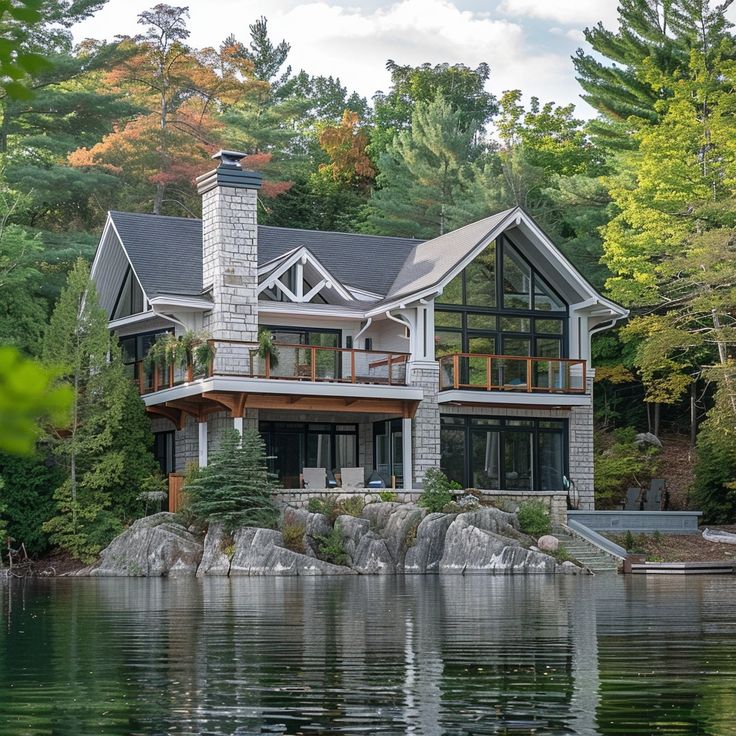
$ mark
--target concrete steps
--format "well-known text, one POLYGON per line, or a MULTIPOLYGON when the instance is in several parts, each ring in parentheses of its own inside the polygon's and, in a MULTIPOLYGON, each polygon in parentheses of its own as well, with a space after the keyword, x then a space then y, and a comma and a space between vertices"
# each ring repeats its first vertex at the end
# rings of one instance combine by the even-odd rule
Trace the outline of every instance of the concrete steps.
POLYGON ((561 528, 555 528, 552 533, 559 541, 561 546, 565 548, 568 554, 576 559, 595 573, 616 572, 619 564, 616 559, 609 555, 593 544, 579 537, 571 535, 568 531, 561 528))

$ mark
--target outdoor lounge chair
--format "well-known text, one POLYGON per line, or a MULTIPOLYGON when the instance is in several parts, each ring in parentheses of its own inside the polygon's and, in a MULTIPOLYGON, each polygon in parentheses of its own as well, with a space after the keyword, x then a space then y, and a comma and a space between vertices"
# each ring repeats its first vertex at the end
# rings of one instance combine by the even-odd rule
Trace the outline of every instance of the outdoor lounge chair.
POLYGON ((642 507, 642 489, 638 487, 629 487, 626 494, 626 499, 623 510, 630 511, 639 511, 642 507))
POLYGON ((312 468, 304 467, 302 473, 303 483, 304 489, 314 489, 323 490, 327 488, 327 473, 325 468, 312 468))
POLYGON ((645 511, 658 511, 662 510, 665 490, 665 479, 652 479, 649 490, 646 493, 644 508, 645 511))
POLYGON ((343 488, 363 488, 365 485, 365 471, 363 467, 357 467, 353 468, 341 468, 341 479, 343 488))

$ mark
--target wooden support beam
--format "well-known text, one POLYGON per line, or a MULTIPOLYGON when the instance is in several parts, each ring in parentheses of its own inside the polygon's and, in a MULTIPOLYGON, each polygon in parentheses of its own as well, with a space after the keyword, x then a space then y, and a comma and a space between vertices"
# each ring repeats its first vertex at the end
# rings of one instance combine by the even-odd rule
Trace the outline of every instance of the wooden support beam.
POLYGON ((146 411, 150 414, 156 416, 160 416, 170 420, 175 425, 176 429, 181 431, 183 429, 185 414, 180 409, 168 406, 154 405, 146 408, 146 411))

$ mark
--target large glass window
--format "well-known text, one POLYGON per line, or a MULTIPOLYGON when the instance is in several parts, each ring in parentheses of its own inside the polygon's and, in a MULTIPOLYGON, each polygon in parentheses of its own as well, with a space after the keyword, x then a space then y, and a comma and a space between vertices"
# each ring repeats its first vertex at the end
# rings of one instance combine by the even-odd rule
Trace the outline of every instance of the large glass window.
POLYGON ((398 487, 403 487, 403 436, 401 419, 394 419, 385 421, 375 422, 373 426, 374 452, 374 467, 381 477, 386 486, 390 487, 394 484, 398 487))
MULTIPOLYGON (((542 277, 538 274, 509 240, 504 237, 489 247, 445 288, 435 307, 435 352, 437 357, 459 352, 496 355, 552 357, 560 358, 567 355, 566 335, 567 306, 542 277)), ((471 377, 463 377, 463 383, 474 383, 471 377)), ((524 363, 519 363, 517 367, 521 372, 526 370, 524 363)))
POLYGON ((356 424, 278 422, 264 421, 259 423, 259 430, 265 441, 271 470, 277 477, 281 485, 286 488, 298 488, 300 484, 300 476, 304 467, 325 468, 329 476, 339 474, 343 467, 358 467, 358 429, 356 424))
MULTIPOLYGON (((122 360, 127 374, 132 378, 139 378, 136 374, 136 364, 144 360, 151 346, 159 336, 171 331, 173 331, 168 329, 143 333, 138 335, 119 337, 119 343, 121 348, 122 360)), ((152 385, 153 368, 151 367, 145 370, 143 378, 149 389, 152 385)))
POLYGON ((130 267, 128 267, 126 272, 112 312, 111 319, 118 319, 140 313, 144 311, 144 300, 143 293, 130 267))
POLYGON ((465 486, 487 490, 532 491, 563 491, 563 477, 566 473, 567 461, 566 438, 567 424, 565 420, 549 420, 452 416, 441 416, 441 446, 442 468, 449 478, 465 486))
POLYGON ((341 330, 319 330, 321 329, 276 326, 263 326, 271 332, 275 342, 294 347, 283 347, 279 349, 278 365, 271 367, 271 376, 311 378, 313 369, 312 362, 316 360, 314 370, 316 377, 322 380, 340 379, 342 375, 342 367, 341 352, 330 349, 341 347, 341 330), (316 346, 328 349, 315 351, 300 348, 299 346, 316 346))

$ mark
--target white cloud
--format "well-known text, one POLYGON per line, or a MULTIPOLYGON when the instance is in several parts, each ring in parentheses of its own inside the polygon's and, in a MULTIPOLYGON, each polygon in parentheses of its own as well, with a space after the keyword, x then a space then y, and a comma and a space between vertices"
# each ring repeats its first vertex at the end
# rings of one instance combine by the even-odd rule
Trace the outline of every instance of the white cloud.
POLYGON ((526 17, 553 21, 561 24, 582 26, 595 24, 601 20, 606 27, 612 27, 616 25, 618 0, 502 0, 499 9, 502 13, 517 17, 526 17))
MULTIPOLYGON (((569 54, 574 48, 551 51, 538 41, 538 32, 533 42, 522 19, 492 18, 488 13, 463 10, 449 0, 397 0, 377 8, 344 7, 324 0, 302 2, 295 0, 190 0, 192 45, 216 45, 231 32, 244 41, 248 38, 248 24, 262 14, 268 17, 271 36, 276 39, 286 38, 292 45, 289 61, 294 69, 303 68, 313 74, 339 76, 343 84, 370 98, 376 90, 389 88, 390 78, 384 67, 388 58, 401 64, 440 63, 463 63, 472 67, 486 60, 491 66, 490 89, 497 94, 506 89, 519 88, 526 94, 563 103, 580 102, 569 54)), ((75 37, 111 38, 116 34, 134 34, 141 29, 136 24, 137 14, 149 7, 154 0, 111 0, 96 16, 75 29, 75 37)), ((505 5, 518 5, 531 0, 504 0, 505 5)))

